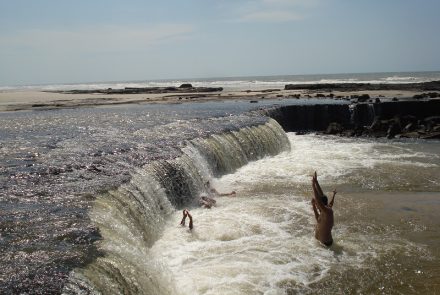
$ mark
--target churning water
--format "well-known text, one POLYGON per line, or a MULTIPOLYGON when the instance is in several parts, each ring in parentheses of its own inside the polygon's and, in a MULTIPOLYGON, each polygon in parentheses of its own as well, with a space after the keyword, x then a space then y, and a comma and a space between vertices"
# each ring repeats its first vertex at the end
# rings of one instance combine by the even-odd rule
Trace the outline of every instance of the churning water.
POLYGON ((419 141, 377 141, 326 136, 286 134, 275 121, 250 110, 249 103, 231 102, 225 103, 138 106, 1 114, 1 169, 0 222, 1 226, 0 293, 130 294, 311 294, 322 292, 326 294, 431 293, 439 292, 440 225, 437 216, 440 205, 440 143, 419 141), (317 170, 325 191, 339 190, 335 204, 334 246, 329 249, 323 247, 313 239, 314 220, 310 204, 310 173, 317 170), (217 207, 210 209, 197 208, 197 197, 204 192, 204 184, 209 179, 220 192, 237 191, 236 197, 217 197, 217 207), (195 229, 191 231, 178 225, 184 208, 189 208, 194 218, 195 229))
POLYGON ((439 222, 431 222, 440 207, 440 164, 439 143, 402 142, 376 141, 312 135, 299 136, 289 133, 291 150, 253 162, 215 181, 215 185, 219 191, 237 190, 237 197, 219 197, 214 209, 192 208, 196 228, 191 232, 178 226, 182 213, 176 212, 161 238, 154 245, 151 252, 161 266, 168 268, 178 294, 317 294, 398 294, 419 293, 434 294, 440 290, 438 269, 439 222), (314 218, 310 204, 311 195, 310 176, 316 168, 322 185, 328 192, 336 188, 339 192, 335 203, 336 225, 334 229, 335 245, 328 249, 321 246, 313 237, 314 218))

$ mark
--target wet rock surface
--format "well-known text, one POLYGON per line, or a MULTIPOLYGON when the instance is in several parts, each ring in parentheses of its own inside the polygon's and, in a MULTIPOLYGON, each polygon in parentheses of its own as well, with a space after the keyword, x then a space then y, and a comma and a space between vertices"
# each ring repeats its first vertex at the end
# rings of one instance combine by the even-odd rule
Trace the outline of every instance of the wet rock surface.
POLYGON ((350 125, 339 125, 335 122, 331 122, 328 126, 326 134, 338 134, 346 136, 386 137, 390 139, 395 138, 410 138, 433 139, 440 139, 440 100, 430 100, 426 101, 399 101, 356 104, 352 105, 350 125))
POLYGON ((308 90, 331 91, 366 91, 389 90, 396 90, 419 91, 440 91, 440 81, 430 81, 432 82, 416 83, 374 83, 330 83, 308 84, 289 84, 285 85, 285 90, 308 90))
POLYGON ((133 87, 128 87, 121 89, 114 89, 110 88, 104 89, 78 90, 78 89, 58 91, 49 91, 47 92, 66 94, 151 94, 174 93, 189 93, 212 92, 219 92, 223 91, 223 87, 194 87, 190 84, 183 84, 178 87, 139 87, 141 88, 133 87))

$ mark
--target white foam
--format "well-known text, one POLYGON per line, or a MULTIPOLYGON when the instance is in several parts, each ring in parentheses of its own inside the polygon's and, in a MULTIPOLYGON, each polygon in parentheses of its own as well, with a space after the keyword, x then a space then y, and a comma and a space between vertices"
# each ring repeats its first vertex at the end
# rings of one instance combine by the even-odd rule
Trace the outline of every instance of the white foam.
POLYGON ((370 169, 390 169, 399 167, 430 168, 439 167, 439 155, 414 150, 414 144, 398 143, 392 144, 360 139, 343 138, 332 136, 304 135, 298 136, 290 132, 288 136, 291 144, 291 151, 283 153, 273 158, 266 158, 242 167, 239 173, 225 176, 222 180, 223 184, 232 187, 240 186, 241 190, 253 183, 261 183, 268 179, 274 186, 288 182, 298 184, 309 183, 311 174, 317 169, 322 183, 337 183, 341 184, 348 181, 344 176, 350 176, 349 181, 360 183, 362 178, 371 173, 370 169))
POLYGON ((306 84, 329 83, 369 83, 373 84, 382 83, 416 83, 434 81, 440 79, 440 72, 415 72, 413 73, 386 73, 364 74, 339 74, 317 75, 296 75, 256 77, 233 77, 197 79, 185 79, 146 81, 124 81, 104 82, 51 84, 41 85, 5 86, 0 86, 0 91, 41 90, 49 91, 78 89, 82 90, 105 89, 107 88, 120 89, 127 87, 177 87, 184 83, 190 83, 196 87, 223 87, 229 90, 256 90, 270 88, 283 88, 287 84, 306 84))
MULTIPOLYGON (((396 228, 386 227, 382 228, 356 220, 338 222, 334 228, 335 246, 331 249, 323 248, 314 238, 314 219, 307 194, 296 190, 296 185, 308 185, 311 173, 319 166, 319 176, 322 184, 336 181, 339 177, 364 169, 376 168, 393 163, 400 166, 403 158, 405 170, 411 170, 413 165, 436 167, 437 163, 428 163, 433 154, 421 152, 414 153, 413 145, 405 143, 379 143, 371 141, 312 135, 300 136, 289 134, 292 150, 271 158, 266 158, 249 164, 234 173, 213 181, 214 186, 220 191, 237 190, 237 198, 227 197, 217 198, 217 206, 212 209, 191 208, 194 221, 194 231, 178 226, 182 213, 176 212, 161 239, 151 248, 151 255, 157 260, 159 256, 174 278, 174 284, 181 294, 286 294, 287 289, 300 293, 311 293, 314 283, 318 283, 328 277, 331 272, 342 273, 369 267, 390 253, 423 253, 423 249, 400 237, 396 228)), ((363 210, 361 202, 351 202, 359 213, 363 210)), ((337 209, 344 211, 350 202, 346 199, 337 209)), ((352 175, 349 181, 362 181, 352 175)))

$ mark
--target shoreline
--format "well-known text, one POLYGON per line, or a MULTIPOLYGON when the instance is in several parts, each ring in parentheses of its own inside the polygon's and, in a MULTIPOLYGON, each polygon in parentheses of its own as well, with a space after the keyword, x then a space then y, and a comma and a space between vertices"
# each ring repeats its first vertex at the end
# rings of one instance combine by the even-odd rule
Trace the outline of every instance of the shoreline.
POLYGON ((400 84, 339 83, 330 84, 326 83, 318 84, 287 84, 283 89, 279 88, 235 90, 224 90, 220 88, 193 87, 141 88, 109 89, 56 91, 22 90, 4 91, 0 92, 0 112, 7 112, 37 110, 50 110, 66 108, 91 107, 131 104, 166 103, 178 103, 212 101, 239 100, 250 100, 257 103, 259 100, 274 99, 303 98, 328 98, 338 100, 345 100, 353 102, 373 102, 379 100, 387 101, 392 100, 415 100, 440 97, 440 80, 431 82, 400 84))

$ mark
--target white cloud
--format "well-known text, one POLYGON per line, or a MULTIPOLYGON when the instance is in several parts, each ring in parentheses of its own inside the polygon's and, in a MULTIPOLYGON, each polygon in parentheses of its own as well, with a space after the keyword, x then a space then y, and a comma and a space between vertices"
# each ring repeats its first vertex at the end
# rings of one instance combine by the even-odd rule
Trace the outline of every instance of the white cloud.
POLYGON ((293 6, 313 6, 317 4, 318 0, 262 0, 262 3, 269 5, 274 5, 293 6))
POLYGON ((193 27, 189 25, 169 24, 164 24, 150 27, 110 26, 100 26, 67 30, 48 29, 44 30, 39 29, 35 29, 17 32, 14 35, 0 36, 0 44, 3 49, 8 48, 23 48, 29 50, 40 50, 46 52, 58 51, 103 52, 142 50, 159 43, 177 41, 188 37, 190 33, 194 31, 193 27))
POLYGON ((317 6, 319 0, 254 0, 247 2, 238 8, 237 6, 238 16, 235 21, 244 22, 284 22, 299 21, 306 18, 307 9, 317 6))
POLYGON ((244 15, 240 17, 240 21, 249 22, 280 22, 295 21, 303 19, 303 16, 297 14, 293 12, 287 11, 257 11, 259 12, 254 12, 244 15))

